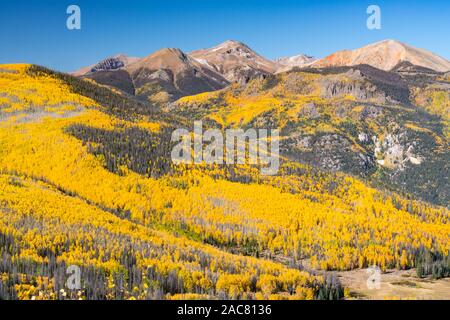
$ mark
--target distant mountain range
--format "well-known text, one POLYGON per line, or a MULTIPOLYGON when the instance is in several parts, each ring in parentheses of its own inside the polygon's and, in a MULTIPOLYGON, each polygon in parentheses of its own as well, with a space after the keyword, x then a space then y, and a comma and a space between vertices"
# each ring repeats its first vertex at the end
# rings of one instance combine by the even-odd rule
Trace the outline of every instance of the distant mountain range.
POLYGON ((297 68, 311 67, 316 68, 363 65, 364 64, 386 71, 391 70, 402 62, 408 62, 415 66, 426 68, 438 72, 445 72, 450 70, 450 61, 423 49, 416 48, 395 40, 387 40, 379 42, 354 50, 347 50, 339 51, 321 59, 302 54, 290 57, 279 58, 272 61, 263 57, 246 45, 237 41, 229 40, 217 46, 207 49, 201 49, 189 53, 185 53, 179 49, 169 48, 160 50, 144 58, 129 57, 122 54, 111 57, 92 65, 73 72, 74 76, 90 78, 101 84, 111 86, 142 99, 162 103, 176 100, 184 96, 221 89, 234 82, 245 84, 253 79, 284 72, 297 68))

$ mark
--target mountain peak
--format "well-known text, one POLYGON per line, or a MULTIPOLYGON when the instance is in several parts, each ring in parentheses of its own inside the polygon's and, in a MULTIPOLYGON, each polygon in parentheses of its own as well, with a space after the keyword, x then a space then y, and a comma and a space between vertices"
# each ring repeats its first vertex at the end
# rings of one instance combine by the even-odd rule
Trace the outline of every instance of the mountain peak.
POLYGON ((158 90, 166 93, 169 100, 174 100, 186 95, 191 95, 203 92, 221 89, 230 83, 218 73, 188 55, 178 48, 164 48, 155 52, 135 63, 124 68, 129 74, 136 89, 137 95, 145 99, 154 99, 158 90))
POLYGON ((366 64, 382 70, 389 71, 401 62, 406 61, 418 66, 441 72, 450 71, 450 62, 446 59, 426 50, 413 47, 397 40, 388 39, 382 41, 370 44, 354 50, 344 50, 336 52, 314 63, 313 66, 318 67, 343 66, 349 66, 361 64, 366 64))
POLYGON ((298 55, 287 57, 282 57, 275 59, 275 61, 280 67, 277 72, 284 72, 289 70, 295 67, 302 67, 307 66, 311 64, 315 61, 317 60, 317 59, 311 56, 304 54, 298 54, 298 55))
POLYGON ((131 73, 143 68, 151 70, 155 70, 164 69, 171 70, 175 74, 183 70, 195 68, 199 69, 201 65, 202 69, 204 67, 200 63, 178 48, 163 48, 138 61, 139 62, 128 66, 127 70, 131 73))
POLYGON ((184 61, 186 61, 189 59, 188 55, 178 48, 163 48, 151 54, 147 57, 145 59, 149 58, 153 59, 157 57, 163 57, 165 58, 170 57, 184 61))
POLYGON ((126 54, 120 53, 118 54, 117 54, 111 57, 111 58, 120 59, 127 59, 128 57, 126 54))
POLYGON ((212 48, 197 50, 190 53, 190 56, 203 64, 207 65, 224 76, 229 81, 233 82, 246 83, 251 79, 260 76, 274 73, 277 69, 277 64, 261 56, 245 44, 235 40, 228 40, 212 48))
POLYGON ((87 74, 102 71, 111 71, 123 68, 141 59, 140 58, 134 57, 130 57, 121 53, 107 58, 93 65, 86 67, 80 69, 72 73, 75 76, 83 76, 87 74))
POLYGON ((152 55, 159 53, 168 53, 180 55, 184 54, 182 50, 178 48, 163 48, 159 50, 158 50, 151 54, 152 55))
POLYGON ((224 41, 221 45, 238 46, 242 45, 246 46, 245 44, 239 41, 230 39, 231 40, 228 40, 224 41))
POLYGON ((397 40, 391 39, 387 39, 380 41, 370 44, 367 45, 359 49, 374 47, 389 47, 393 49, 400 49, 398 50, 404 49, 411 46, 397 40))
POLYGON ((382 40, 377 43, 381 43, 396 44, 403 44, 403 43, 397 40, 393 39, 384 39, 386 40, 382 40))

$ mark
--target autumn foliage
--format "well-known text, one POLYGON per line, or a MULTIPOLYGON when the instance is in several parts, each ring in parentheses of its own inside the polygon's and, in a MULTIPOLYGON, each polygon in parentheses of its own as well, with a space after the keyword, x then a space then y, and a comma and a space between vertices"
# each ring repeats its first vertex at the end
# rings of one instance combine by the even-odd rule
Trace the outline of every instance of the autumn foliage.
POLYGON ((167 161, 167 124, 136 108, 132 118, 107 109, 94 99, 76 93, 69 83, 53 74, 30 74, 28 65, 3 65, 0 71, 0 298, 23 299, 168 299, 190 298, 290 299, 343 298, 344 292, 338 281, 322 272, 334 270, 348 270, 377 264, 384 270, 391 268, 405 269, 414 267, 426 253, 444 259, 450 252, 449 209, 406 199, 395 194, 374 190, 355 178, 340 174, 325 173, 299 164, 284 161, 279 176, 265 178, 252 166, 228 167, 224 166, 174 167, 167 161), (83 289, 72 291, 65 289, 65 271, 68 265, 80 265, 83 276, 83 289))

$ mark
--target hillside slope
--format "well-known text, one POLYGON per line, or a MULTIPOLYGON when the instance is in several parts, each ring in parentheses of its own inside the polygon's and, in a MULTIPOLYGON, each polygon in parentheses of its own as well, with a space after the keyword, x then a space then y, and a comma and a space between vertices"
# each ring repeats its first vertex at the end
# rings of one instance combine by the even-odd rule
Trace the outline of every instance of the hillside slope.
POLYGON ((399 67, 398 72, 387 72, 365 65, 352 67, 303 69, 253 81, 244 87, 235 86, 216 92, 181 98, 170 110, 193 119, 205 119, 222 128, 233 127, 281 128, 282 140, 281 144, 282 154, 292 160, 316 166, 322 170, 341 171, 360 176, 380 187, 411 194, 415 197, 435 203, 446 205, 450 204, 449 181, 448 174, 449 170, 448 123, 448 99, 450 92, 450 82, 441 74, 415 68, 415 72, 407 72, 399 67))

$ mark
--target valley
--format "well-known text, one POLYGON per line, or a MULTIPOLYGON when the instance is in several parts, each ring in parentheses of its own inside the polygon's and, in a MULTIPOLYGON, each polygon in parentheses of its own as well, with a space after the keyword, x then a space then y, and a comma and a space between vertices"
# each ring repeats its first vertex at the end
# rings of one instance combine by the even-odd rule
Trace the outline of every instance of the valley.
POLYGON ((366 284, 367 280, 367 275, 366 270, 355 270, 353 271, 339 272, 338 277, 342 283, 350 288, 349 296, 353 299, 364 299, 381 300, 385 299, 392 300, 449 300, 448 292, 450 289, 450 279, 446 278, 437 280, 433 279, 422 279, 416 277, 414 270, 402 271, 392 270, 382 274, 380 288, 378 289, 369 289, 366 284))

